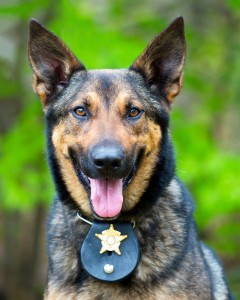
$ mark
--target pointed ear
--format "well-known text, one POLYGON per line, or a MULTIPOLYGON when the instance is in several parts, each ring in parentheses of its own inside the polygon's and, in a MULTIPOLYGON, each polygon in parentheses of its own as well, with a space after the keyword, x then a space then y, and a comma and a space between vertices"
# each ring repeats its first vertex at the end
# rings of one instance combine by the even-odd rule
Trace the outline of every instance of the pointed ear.
POLYGON ((182 85, 182 79, 183 75, 182 72, 185 59, 186 47, 184 29, 184 22, 182 17, 178 17, 162 32, 153 39, 141 55, 136 60, 130 68, 131 69, 141 73, 150 85, 156 88, 162 93, 163 93, 169 104, 173 102, 174 97, 180 92, 182 85))
POLYGON ((28 55, 33 71, 33 87, 35 91, 39 96, 45 109, 52 96, 60 92, 68 82, 72 74, 76 71, 81 70, 85 70, 85 68, 77 59, 74 55, 60 39, 41 25, 38 21, 33 19, 30 21, 29 28, 28 55))

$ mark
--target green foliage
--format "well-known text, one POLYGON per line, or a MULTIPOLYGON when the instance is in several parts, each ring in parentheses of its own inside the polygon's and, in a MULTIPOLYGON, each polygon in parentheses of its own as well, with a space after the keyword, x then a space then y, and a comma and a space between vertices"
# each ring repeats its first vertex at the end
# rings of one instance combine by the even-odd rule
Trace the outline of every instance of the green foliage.
POLYGON ((28 20, 29 18, 29 14, 35 11, 42 9, 47 9, 48 0, 42 0, 40 1, 14 1, 4 5, 1 5, 0 10, 0 14, 4 16, 4 17, 8 16, 15 17, 20 17, 20 18, 28 20))
POLYGON ((1 204, 7 209, 28 209, 35 205, 38 202, 49 202, 53 191, 51 187, 49 172, 47 169, 46 160, 46 155, 44 150, 43 125, 43 118, 40 117, 41 109, 39 103, 33 101, 23 112, 16 123, 8 134, 3 137, 2 155, 4 158, 1 163, 0 167, 1 181, 1 196, 2 200, 1 204))
POLYGON ((196 208, 195 217, 198 225, 202 232, 207 232, 207 236, 211 237, 208 242, 219 249, 223 255, 233 256, 238 253, 240 225, 239 219, 240 203, 240 190, 238 173, 240 169, 240 156, 232 152, 227 153, 222 150, 217 148, 207 130, 206 124, 196 119, 192 121, 183 122, 183 116, 180 112, 174 111, 173 136, 175 143, 177 162, 177 172, 179 176, 189 188, 196 202, 196 208))
MULTIPOLYGON (((217 234, 234 239, 239 231, 240 225, 236 218, 230 218, 240 214, 240 193, 239 178, 240 162, 239 153, 240 145, 238 133, 239 129, 240 61, 240 46, 238 25, 240 18, 239 1, 231 0, 221 4, 213 1, 203 1, 197 5, 195 1, 189 0, 187 5, 178 1, 163 2, 154 0, 148 2, 133 0, 113 1, 107 0, 96 1, 60 0, 56 3, 52 1, 16 1, 0 8, 0 16, 23 21, 27 30, 26 20, 32 17, 49 20, 47 26, 63 39, 73 51, 88 68, 127 68, 141 52, 152 37, 176 16, 181 14, 185 17, 188 48, 184 89, 181 97, 177 98, 176 103, 172 110, 172 130, 175 143, 178 165, 178 174, 188 186, 197 202, 196 219, 202 231, 214 229, 217 234)), ((24 97, 21 96, 21 111, 2 136, 1 163, 0 167, 1 179, 1 205, 8 209, 27 209, 39 202, 49 202, 53 191, 46 164, 43 134, 43 116, 39 102, 34 102, 30 85, 30 69, 25 66, 19 66, 21 83, 9 79, 10 62, 4 61, 0 73, 0 79, 3 84, 1 88, 1 99, 17 97, 20 90, 24 92, 24 97)), ((212 242, 217 244, 223 253, 237 253, 237 243, 224 243, 218 238, 212 242)))

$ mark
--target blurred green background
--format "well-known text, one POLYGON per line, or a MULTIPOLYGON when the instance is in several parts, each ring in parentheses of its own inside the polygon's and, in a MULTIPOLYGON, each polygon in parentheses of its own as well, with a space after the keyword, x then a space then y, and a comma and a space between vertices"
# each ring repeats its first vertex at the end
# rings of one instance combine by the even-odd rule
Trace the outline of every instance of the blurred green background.
POLYGON ((46 277, 45 231, 46 215, 54 190, 46 163, 44 139, 44 120, 40 102, 31 87, 31 72, 27 59, 27 36, 29 19, 34 17, 61 37, 88 68, 127 68, 141 52, 152 38, 177 16, 182 15, 185 19, 187 43, 188 47, 183 91, 176 100, 172 110, 172 131, 175 145, 179 176, 187 185, 196 200, 196 218, 201 238, 213 247, 223 261, 231 288, 236 298, 240 300, 240 113, 240 0, 203 0, 199 1, 163 0, 124 0, 120 1, 102 0, 48 0, 7 0, 1 0, 0 11, 0 186, 0 300, 29 300, 42 299, 42 292, 46 277))

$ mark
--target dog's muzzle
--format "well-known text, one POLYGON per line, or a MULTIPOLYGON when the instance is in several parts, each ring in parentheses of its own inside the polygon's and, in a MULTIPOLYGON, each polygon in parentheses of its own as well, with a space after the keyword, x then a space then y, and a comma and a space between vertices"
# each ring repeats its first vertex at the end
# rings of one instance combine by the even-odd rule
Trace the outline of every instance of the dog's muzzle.
POLYGON ((90 193, 90 200, 95 216, 102 218, 116 218, 121 212, 123 204, 123 191, 128 185, 134 177, 142 151, 139 150, 136 154, 134 152, 127 156, 122 145, 114 141, 105 140, 100 143, 96 144, 84 154, 79 156, 76 152, 71 151, 74 165, 79 179, 81 182, 90 193))

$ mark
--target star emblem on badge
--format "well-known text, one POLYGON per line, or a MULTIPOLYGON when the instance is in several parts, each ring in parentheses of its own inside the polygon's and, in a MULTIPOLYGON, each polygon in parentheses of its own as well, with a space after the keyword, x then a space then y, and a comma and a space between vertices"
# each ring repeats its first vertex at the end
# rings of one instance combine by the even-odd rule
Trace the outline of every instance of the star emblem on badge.
POLYGON ((95 234, 95 236, 101 240, 102 247, 100 251, 100 255, 101 254, 107 251, 113 251, 117 253, 119 255, 121 255, 120 248, 121 242, 129 236, 120 234, 122 233, 116 230, 115 231, 113 224, 111 224, 109 228, 109 229, 102 231, 102 233, 100 234, 95 234))

